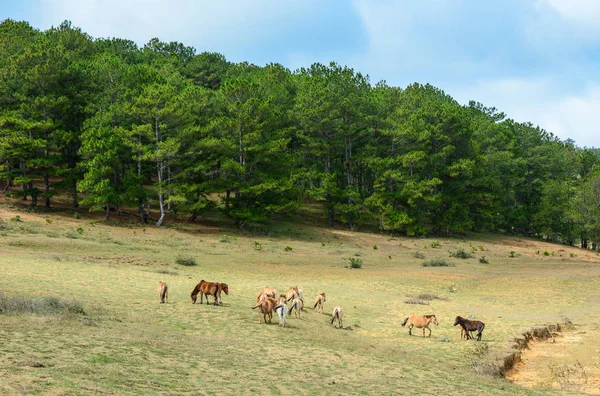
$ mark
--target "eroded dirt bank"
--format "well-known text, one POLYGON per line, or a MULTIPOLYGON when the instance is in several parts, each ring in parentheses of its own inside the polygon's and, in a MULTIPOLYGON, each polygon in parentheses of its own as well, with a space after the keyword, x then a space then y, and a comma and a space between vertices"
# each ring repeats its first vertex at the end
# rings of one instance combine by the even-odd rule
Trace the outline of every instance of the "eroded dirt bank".
POLYGON ((556 331, 550 331, 550 337, 532 337, 525 342, 519 358, 515 359, 513 368, 504 373, 507 379, 526 388, 570 390, 593 395, 600 395, 600 331, 597 327, 592 329, 567 331, 560 333, 556 331))

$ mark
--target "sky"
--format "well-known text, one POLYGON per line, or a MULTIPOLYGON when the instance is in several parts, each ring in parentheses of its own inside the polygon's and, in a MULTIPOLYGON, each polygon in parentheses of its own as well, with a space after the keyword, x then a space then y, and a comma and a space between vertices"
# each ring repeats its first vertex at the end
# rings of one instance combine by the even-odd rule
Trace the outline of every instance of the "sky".
POLYGON ((94 37, 117 37, 131 39, 141 46, 155 36, 164 41, 178 41, 197 50, 219 52, 232 62, 246 61, 259 65, 279 63, 293 70, 316 62, 327 63, 333 61, 369 75, 372 83, 384 80, 390 85, 404 87, 414 82, 434 84, 463 104, 473 100, 498 109, 519 122, 533 122, 563 139, 573 139, 579 147, 600 147, 600 0, 238 0, 1 0, 0 19, 26 20, 33 26, 43 30, 67 20, 94 37))

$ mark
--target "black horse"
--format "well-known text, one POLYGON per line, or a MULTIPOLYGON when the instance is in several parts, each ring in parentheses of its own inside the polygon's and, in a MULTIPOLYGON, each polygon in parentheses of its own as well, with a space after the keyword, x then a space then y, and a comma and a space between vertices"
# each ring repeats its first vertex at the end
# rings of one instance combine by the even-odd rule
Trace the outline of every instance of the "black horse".
POLYGON ((482 335, 485 325, 483 322, 476 320, 470 320, 460 317, 462 316, 457 316, 455 320, 454 326, 459 325, 464 329, 467 335, 467 340, 474 338, 470 334, 471 331, 477 331, 477 341, 481 341, 482 335))

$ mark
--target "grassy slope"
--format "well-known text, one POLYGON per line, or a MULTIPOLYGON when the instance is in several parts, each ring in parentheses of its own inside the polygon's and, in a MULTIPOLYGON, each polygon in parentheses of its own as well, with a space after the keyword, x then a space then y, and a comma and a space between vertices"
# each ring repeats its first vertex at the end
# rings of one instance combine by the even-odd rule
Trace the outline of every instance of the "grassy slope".
POLYGON ((470 367, 477 343, 459 341, 459 330, 452 326, 455 315, 473 315, 487 323, 484 340, 490 351, 483 361, 492 360, 509 346, 508 340, 533 325, 556 322, 567 316, 576 324, 598 328, 597 314, 600 303, 600 259, 590 252, 517 238, 476 234, 468 239, 439 239, 441 248, 426 248, 434 239, 389 238, 381 235, 321 229, 297 224, 273 223, 268 237, 230 236, 230 243, 219 242, 226 231, 199 225, 165 229, 110 226, 60 215, 28 214, 0 208, 0 218, 8 229, 0 233, 0 292, 11 295, 58 296, 82 300, 90 318, 69 319, 28 315, 0 315, 0 392, 91 393, 98 391, 126 394, 191 393, 231 393, 249 390, 258 393, 416 393, 455 394, 471 392, 524 394, 522 389, 503 380, 475 373, 470 367), (309 304, 320 289, 327 292, 326 315, 307 310, 301 320, 290 319, 288 328, 258 324, 258 314, 250 308, 258 291, 266 284, 284 292, 293 283, 303 288, 309 304), (220 307, 192 305, 188 294, 200 279, 227 282, 231 291, 220 307), (441 322, 430 338, 410 337, 400 325, 406 315, 435 313, 441 322), (486 248, 475 256, 485 255, 490 263, 449 258, 448 251, 460 247, 470 250, 470 244, 486 248), (443 257, 458 266, 446 268, 424 268, 413 255, 418 250, 428 258, 443 257), (344 306, 346 330, 330 329, 327 320, 334 305, 344 306), (425 292, 440 297, 428 306, 404 304, 405 300, 425 292), (169 304, 158 305, 157 282, 166 281, 170 286, 169 304), (173 263, 178 254, 194 256, 200 265, 186 268, 173 263), (345 268, 347 258, 358 253, 365 263, 360 271, 345 268), (547 257, 535 253, 539 249, 557 253, 547 257), (41 362, 45 367, 35 368, 21 362, 41 362), (253 249, 253 240, 262 243, 262 250, 253 249), (160 274, 159 270, 176 271, 178 275, 160 274), (509 251, 514 251, 521 256, 509 259, 509 251), (17 213, 23 222, 10 221, 17 213), (439 342, 446 336, 451 342, 439 342))

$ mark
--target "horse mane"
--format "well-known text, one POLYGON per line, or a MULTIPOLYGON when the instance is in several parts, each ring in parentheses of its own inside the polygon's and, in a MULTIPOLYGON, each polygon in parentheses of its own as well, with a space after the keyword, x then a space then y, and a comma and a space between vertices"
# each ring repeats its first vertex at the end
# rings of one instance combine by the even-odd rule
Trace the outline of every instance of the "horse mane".
POLYGON ((436 316, 433 314, 431 315, 424 315, 425 318, 429 318, 434 317, 436 316))

